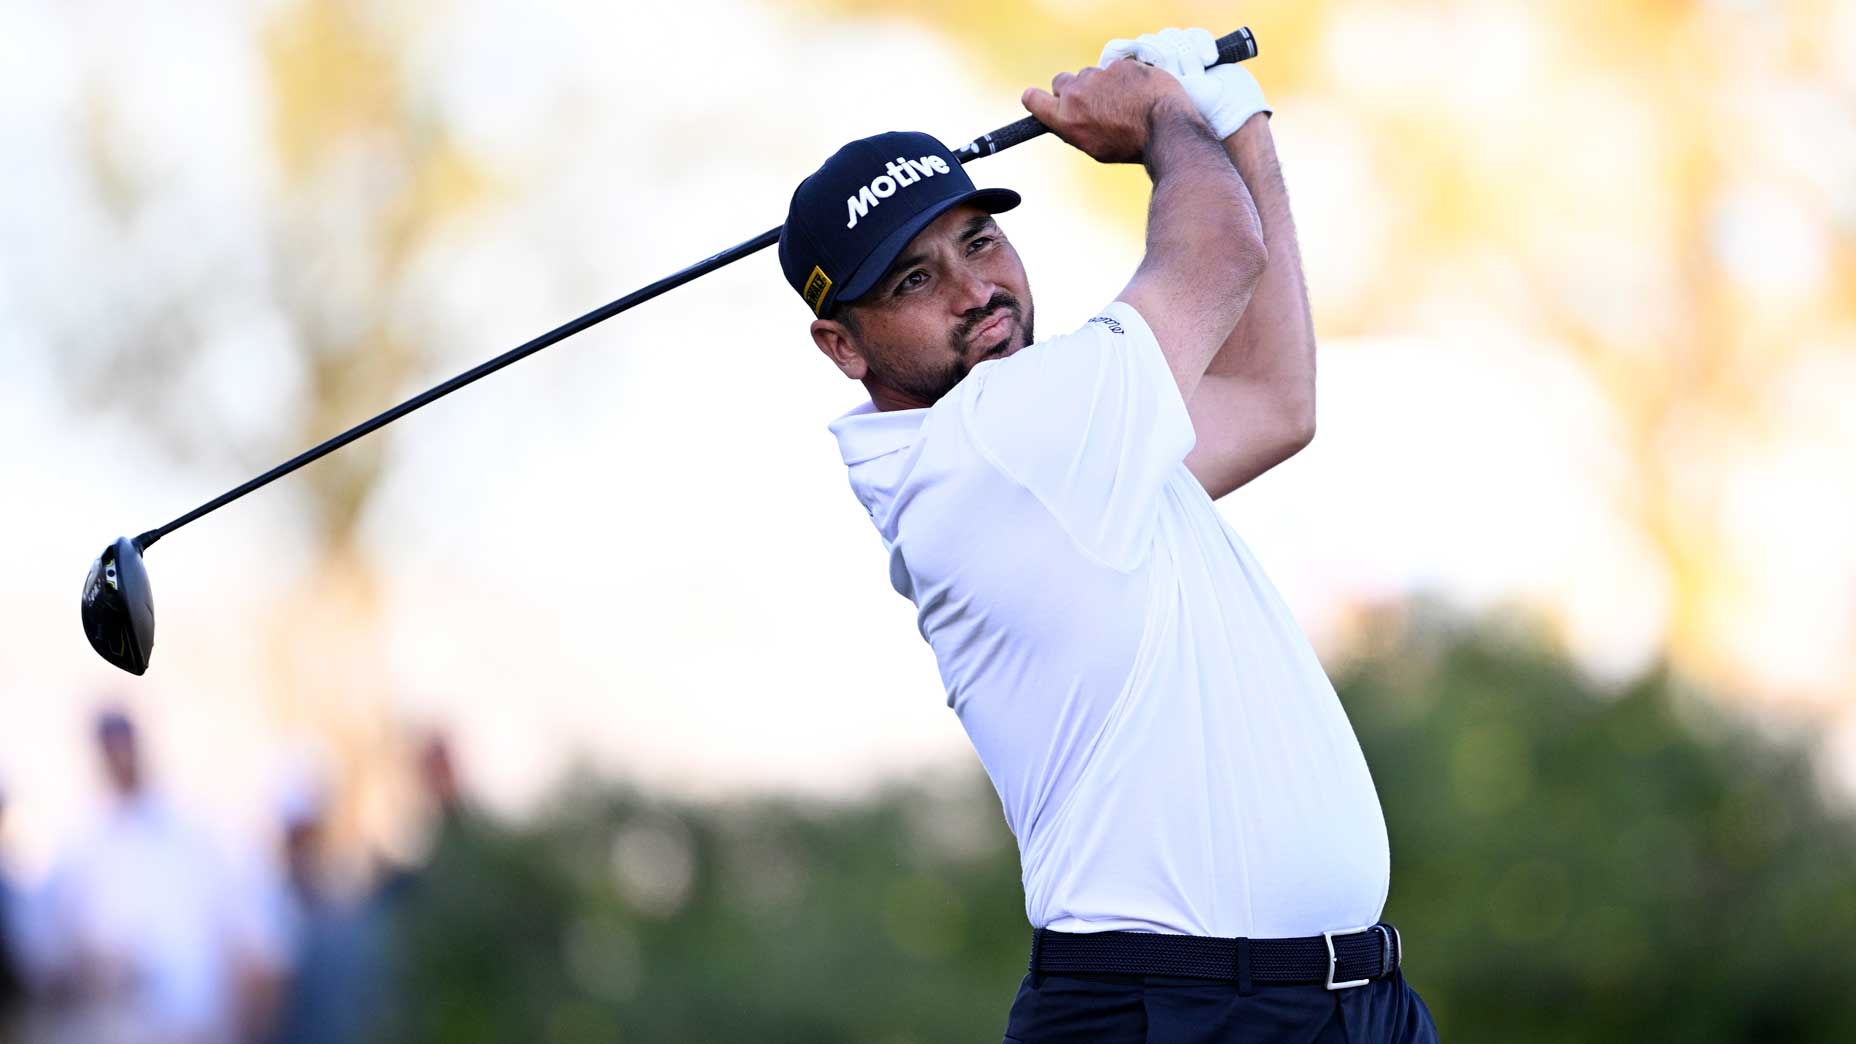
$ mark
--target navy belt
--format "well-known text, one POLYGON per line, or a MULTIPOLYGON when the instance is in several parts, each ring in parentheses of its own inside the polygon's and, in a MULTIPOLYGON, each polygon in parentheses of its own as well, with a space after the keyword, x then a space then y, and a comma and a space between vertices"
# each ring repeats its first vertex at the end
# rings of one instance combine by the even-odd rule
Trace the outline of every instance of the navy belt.
POLYGON ((1283 985, 1324 985, 1329 991, 1359 986, 1395 973, 1402 962, 1402 945, 1397 929, 1383 922, 1374 925, 1329 931, 1311 937, 1263 939, 1205 937, 1125 931, 1077 934, 1041 929, 1034 931, 1030 968, 1034 980, 1044 975, 1100 974, 1200 978, 1233 981, 1247 993, 1252 983, 1283 985))

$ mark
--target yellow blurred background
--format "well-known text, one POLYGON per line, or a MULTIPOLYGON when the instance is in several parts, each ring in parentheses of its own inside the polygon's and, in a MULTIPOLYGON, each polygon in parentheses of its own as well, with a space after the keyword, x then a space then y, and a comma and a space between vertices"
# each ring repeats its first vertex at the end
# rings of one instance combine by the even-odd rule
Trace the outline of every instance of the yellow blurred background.
MULTIPOLYGON (((1103 40, 1169 25, 1254 28, 1322 340, 1320 434, 1310 450, 1223 504, 1334 666, 1360 653, 1373 612, 1418 596, 1502 619, 1567 651, 1599 685, 1621 685, 1664 661, 1711 698, 1742 701, 1771 731, 1819 736, 1827 782, 1856 783, 1856 3, 1458 2, 776 4, 714 0, 655 6, 271 0, 194 6, 29 2, 9 8, 0 45, 0 473, 6 503, 0 600, 0 785, 8 794, 7 851, 28 876, 44 869, 97 793, 85 728, 100 702, 124 700, 148 723, 160 777, 233 833, 260 828, 305 773, 336 789, 349 851, 412 847, 406 737, 433 726, 452 731, 482 801, 520 813, 581 763, 653 790, 700 796, 770 792, 846 798, 898 777, 964 770, 972 759, 823 426, 862 397, 814 353, 770 252, 723 270, 459 394, 168 539, 148 555, 161 621, 151 673, 135 680, 99 662, 79 635, 75 597, 83 569, 110 538, 147 529, 447 375, 780 221, 793 185, 842 141, 887 129, 925 129, 952 145, 1017 118, 1019 90, 1093 61, 1103 40)), ((1065 330, 1118 290, 1139 256, 1145 180, 1043 139, 973 167, 975 181, 1019 188, 1027 204, 1009 218, 1049 330, 1065 330)))
MULTIPOLYGON (((71 618, 71 578, 110 536, 143 530, 448 373, 777 221, 792 185, 834 142, 890 126, 923 128, 955 143, 1014 117, 1017 91, 1090 60, 1104 38, 1169 24, 1256 28, 1323 341, 1321 435, 1312 451, 1228 504, 1329 654, 1346 655, 1350 612, 1415 591, 1523 611, 1603 676, 1626 678, 1666 652, 1685 674, 1818 730, 1856 733, 1856 424, 1845 404, 1856 383, 1856 7, 1849 4, 944 4, 933 6, 694 4, 661 11, 283 3, 190 13, 63 4, 28 9, 7 34, 6 467, 9 513, 3 766, 8 776, 75 775, 67 735, 102 693, 126 693, 170 726, 177 762, 246 771, 298 737, 361 774, 406 718, 455 721, 496 789, 517 802, 579 753, 676 788, 856 788, 892 769, 964 758, 925 657, 838 482, 822 423, 858 395, 814 359, 768 255, 740 264, 439 406, 187 531, 149 557, 161 598, 160 652, 148 680, 129 682, 86 655, 71 618)), ((1045 140, 973 170, 1024 191, 1035 287, 1057 325, 1113 293, 1135 255, 1144 196, 1139 171, 1103 169, 1045 140)), ((30 850, 54 829, 17 793, 30 850)))

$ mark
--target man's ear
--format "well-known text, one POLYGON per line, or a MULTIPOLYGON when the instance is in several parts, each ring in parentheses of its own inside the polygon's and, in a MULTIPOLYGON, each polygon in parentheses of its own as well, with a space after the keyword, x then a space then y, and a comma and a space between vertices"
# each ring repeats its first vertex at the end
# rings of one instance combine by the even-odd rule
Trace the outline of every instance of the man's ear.
POLYGON ((862 380, 868 374, 868 366, 844 324, 835 320, 818 319, 811 324, 810 331, 815 343, 824 355, 848 377, 854 380, 862 380))

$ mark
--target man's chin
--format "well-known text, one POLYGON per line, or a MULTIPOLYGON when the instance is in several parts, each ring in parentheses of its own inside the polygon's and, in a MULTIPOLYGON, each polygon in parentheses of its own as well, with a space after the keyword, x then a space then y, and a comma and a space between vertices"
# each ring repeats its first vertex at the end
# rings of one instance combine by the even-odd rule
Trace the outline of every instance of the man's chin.
POLYGON ((994 344, 984 349, 979 356, 980 361, 999 358, 1005 358, 1015 354, 1027 345, 1014 327, 1012 332, 994 344))

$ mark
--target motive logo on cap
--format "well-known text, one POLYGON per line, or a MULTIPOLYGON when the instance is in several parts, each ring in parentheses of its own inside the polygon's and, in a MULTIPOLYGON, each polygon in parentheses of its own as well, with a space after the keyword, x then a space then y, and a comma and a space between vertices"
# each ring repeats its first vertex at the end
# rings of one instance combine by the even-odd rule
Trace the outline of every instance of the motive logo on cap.
POLYGON ((1019 204, 1019 195, 1005 188, 976 189, 956 156, 937 139, 921 132, 887 132, 848 142, 795 188, 780 235, 778 253, 783 276, 816 317, 830 317, 841 303, 855 301, 868 294, 914 236, 955 205, 971 204, 995 213, 1019 204))
POLYGON ((847 229, 855 228, 859 219, 880 204, 882 200, 895 194, 899 187, 906 187, 937 174, 949 174, 950 166, 942 156, 928 155, 915 160, 899 156, 886 166, 887 173, 878 175, 860 189, 857 194, 847 197, 847 229))

